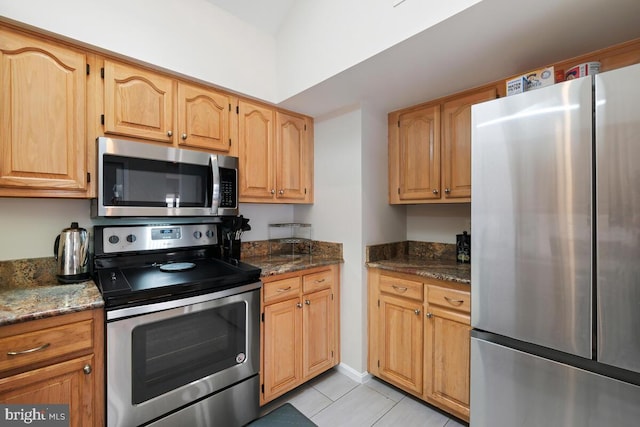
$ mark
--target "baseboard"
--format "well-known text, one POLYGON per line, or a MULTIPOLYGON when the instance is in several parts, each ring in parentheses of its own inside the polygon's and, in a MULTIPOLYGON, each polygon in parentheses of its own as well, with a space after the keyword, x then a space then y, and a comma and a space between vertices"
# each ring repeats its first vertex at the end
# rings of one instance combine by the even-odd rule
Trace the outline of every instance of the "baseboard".
POLYGON ((360 372, 343 363, 339 363, 336 368, 339 372, 360 384, 362 384, 366 382, 372 378, 372 375, 367 372, 360 372))

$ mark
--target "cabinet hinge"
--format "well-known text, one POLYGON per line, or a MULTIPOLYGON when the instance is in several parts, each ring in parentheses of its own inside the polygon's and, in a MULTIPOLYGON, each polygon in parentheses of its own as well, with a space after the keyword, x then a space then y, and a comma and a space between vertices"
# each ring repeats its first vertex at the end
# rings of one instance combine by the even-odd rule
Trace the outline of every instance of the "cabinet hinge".
POLYGON ((400 187, 398 187, 397 192, 399 196, 400 194, 400 187))
POLYGON ((89 172, 87 172, 87 183, 90 183, 91 181, 91 176, 89 172))
POLYGON ((377 302, 377 306, 380 307, 380 301, 378 298, 377 302))
POLYGON ((377 363, 378 369, 380 366, 380 362, 378 359, 377 363))
POLYGON ((398 119, 397 126, 400 127, 400 122, 398 119))
POLYGON ((230 137, 229 139, 229 147, 231 147, 232 143, 232 141, 230 137))
POLYGON ((236 106, 236 114, 239 114, 239 106, 236 106))
POLYGON ((105 117, 103 113, 101 116, 101 124, 104 125, 105 123, 105 117))
POLYGON ((304 189, 304 194, 307 194, 307 188, 304 189))
POLYGON ((261 391, 264 395, 264 384, 261 384, 261 391))
POLYGON ((102 67, 100 72, 102 80, 103 78, 104 80, 105 74, 105 72, 104 67, 102 67))
POLYGON ((265 317, 264 313, 261 313, 261 321, 264 322, 265 318, 265 317))
POLYGON ((88 64, 86 64, 86 74, 89 75, 90 75, 90 65, 88 64))
POLYGON ((305 132, 307 130, 307 126, 305 123, 304 128, 305 132))
POLYGON ((231 103, 229 103, 229 111, 231 111, 232 105, 231 107, 231 103))
POLYGON ((334 296, 332 292, 331 297, 332 302, 334 300, 334 296))
POLYGON ((334 351, 331 351, 331 357, 333 360, 334 355, 334 351))

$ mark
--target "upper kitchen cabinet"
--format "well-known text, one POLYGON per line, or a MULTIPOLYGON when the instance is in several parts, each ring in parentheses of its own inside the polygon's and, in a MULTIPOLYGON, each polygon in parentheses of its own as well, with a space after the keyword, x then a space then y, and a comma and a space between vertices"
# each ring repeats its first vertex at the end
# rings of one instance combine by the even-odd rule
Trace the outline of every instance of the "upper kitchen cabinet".
POLYGON ((444 203, 469 202, 471 191, 471 105, 496 98, 498 92, 494 86, 479 91, 467 92, 438 101, 401 110, 389 114, 389 200, 391 204, 444 203))
POLYGON ((230 112, 232 99, 230 95, 190 83, 184 82, 162 74, 131 65, 113 61, 106 59, 104 63, 104 134, 137 138, 156 141, 231 155, 237 155, 237 145, 232 145, 232 132, 235 122, 231 120, 230 112))
POLYGON ((240 198, 240 202, 265 203, 313 203, 312 179, 313 173, 313 150, 312 121, 307 117, 289 114, 261 104, 239 100, 239 116, 240 198))
POLYGON ((104 134, 120 135, 173 143, 174 139, 174 115, 175 107, 174 80, 163 75, 145 70, 126 64, 105 60, 104 67, 104 134))
POLYGON ((436 104, 389 114, 389 173, 390 191, 389 195, 391 203, 413 203, 426 200, 439 199, 440 177, 440 106, 436 104))
POLYGON ((179 144, 186 147, 192 147, 229 154, 232 148, 232 141, 230 133, 230 109, 232 101, 230 96, 225 94, 190 84, 178 82, 178 116, 179 144))
POLYGON ((90 55, 44 38, 36 37, 4 27, 0 27, 0 196, 33 197, 88 197, 87 138, 85 115, 87 100, 88 63, 90 55))
POLYGON ((497 88, 493 87, 482 91, 459 97, 454 98, 442 104, 442 166, 443 192, 442 197, 446 200, 459 199, 470 202, 471 192, 471 105, 497 98, 497 88))

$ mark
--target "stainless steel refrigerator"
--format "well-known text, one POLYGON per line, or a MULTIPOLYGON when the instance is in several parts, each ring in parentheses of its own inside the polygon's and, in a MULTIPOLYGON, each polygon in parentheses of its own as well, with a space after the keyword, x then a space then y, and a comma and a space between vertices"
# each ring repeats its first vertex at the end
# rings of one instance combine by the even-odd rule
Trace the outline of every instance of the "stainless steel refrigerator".
POLYGON ((637 426, 640 421, 640 65, 635 65, 472 106, 472 263, 471 267, 472 309, 470 422, 475 427, 637 426))

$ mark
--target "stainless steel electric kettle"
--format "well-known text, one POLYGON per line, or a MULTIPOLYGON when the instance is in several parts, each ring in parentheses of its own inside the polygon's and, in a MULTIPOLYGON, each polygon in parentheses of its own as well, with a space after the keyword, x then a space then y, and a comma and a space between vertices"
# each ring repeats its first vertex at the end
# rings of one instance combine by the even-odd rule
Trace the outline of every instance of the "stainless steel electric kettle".
POLYGON ((77 222, 72 222, 70 227, 65 229, 56 238, 54 244, 54 253, 56 260, 56 276, 61 283, 78 283, 89 279, 89 242, 87 230, 79 227, 77 222))

